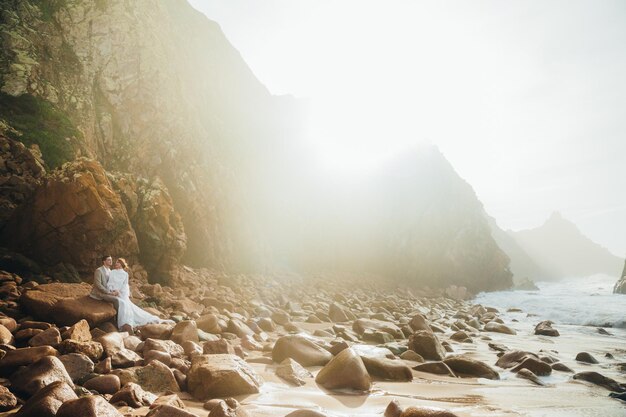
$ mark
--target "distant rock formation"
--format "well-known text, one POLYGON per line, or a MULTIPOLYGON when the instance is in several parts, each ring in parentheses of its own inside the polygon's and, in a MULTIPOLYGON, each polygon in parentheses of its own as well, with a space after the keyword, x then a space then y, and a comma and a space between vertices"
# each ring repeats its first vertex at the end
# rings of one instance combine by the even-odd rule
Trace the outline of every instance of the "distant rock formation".
POLYGON ((497 244, 510 259, 510 269, 513 274, 513 279, 516 287, 527 288, 532 288, 529 282, 535 282, 543 280, 551 280, 559 278, 554 273, 541 267, 518 243, 513 236, 500 228, 495 219, 487 214, 485 214, 491 230, 492 235, 497 244))
POLYGON ((622 260, 608 251, 607 249, 592 241, 581 233, 574 223, 563 218, 560 213, 554 212, 542 226, 532 229, 509 233, 519 245, 532 259, 548 277, 560 278, 589 276, 593 274, 602 273, 615 276, 622 267, 622 260))

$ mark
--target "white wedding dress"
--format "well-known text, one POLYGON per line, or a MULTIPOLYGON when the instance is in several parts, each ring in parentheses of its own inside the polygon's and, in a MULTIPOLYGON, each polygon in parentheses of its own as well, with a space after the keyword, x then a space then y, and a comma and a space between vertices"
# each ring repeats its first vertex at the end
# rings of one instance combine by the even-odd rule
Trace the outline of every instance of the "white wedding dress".
POLYGON ((115 290, 119 291, 119 305, 117 315, 118 329, 127 324, 134 328, 135 327, 147 324, 165 322, 160 318, 145 311, 131 301, 129 297, 130 292, 128 278, 128 273, 122 269, 115 269, 110 272, 107 286, 109 291, 115 290))

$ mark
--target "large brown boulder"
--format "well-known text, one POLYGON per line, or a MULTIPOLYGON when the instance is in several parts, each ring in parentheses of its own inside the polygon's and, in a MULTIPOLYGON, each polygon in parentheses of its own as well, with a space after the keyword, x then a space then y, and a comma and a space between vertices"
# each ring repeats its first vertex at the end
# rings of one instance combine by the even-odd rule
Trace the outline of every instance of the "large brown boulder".
POLYGON ((148 365, 142 367, 140 366, 123 369, 116 369, 111 372, 118 376, 122 386, 132 382, 137 384, 147 391, 158 393, 166 391, 181 391, 172 370, 160 362, 153 359, 148 365))
POLYGON ((384 380, 401 381, 410 381, 414 378, 411 370, 403 361, 384 358, 361 356, 361 358, 369 374, 374 377, 384 380))
POLYGON ((463 355, 458 355, 456 356, 448 357, 443 362, 454 371, 457 376, 463 376, 489 379, 494 380, 500 379, 498 373, 488 365, 482 362, 463 355))
POLYGON ((286 358, 276 369, 276 375, 293 385, 298 386, 305 385, 305 378, 312 378, 312 374, 298 363, 290 358, 286 358))
POLYGON ((20 303, 30 314, 39 319, 52 321, 60 325, 74 325, 81 320, 85 320, 89 326, 94 326, 115 317, 116 311, 112 304, 104 301, 96 300, 88 296, 91 290, 91 285, 84 283, 79 284, 63 283, 52 283, 37 286, 23 293, 20 299, 20 303))
POLYGON ((71 387, 73 387, 72 379, 66 370, 63 363, 56 357, 52 356, 45 356, 36 362, 25 368, 20 369, 11 376, 11 385, 13 390, 29 395, 33 395, 43 387, 56 381, 60 381, 65 383, 71 387))
POLYGON ((446 355, 446 351, 436 336, 432 331, 418 330, 409 337, 408 348, 422 356, 424 359, 431 360, 435 360, 439 361, 444 359, 446 355))
POLYGON ((197 400, 205 400, 209 398, 233 396, 238 395, 258 393, 260 385, 263 383, 262 379, 257 375, 251 367, 240 358, 234 355, 224 354, 215 354, 213 355, 198 355, 193 357, 191 368, 187 376, 187 383, 189 391, 197 400))
POLYGON ((320 370, 315 379, 316 383, 325 388, 330 390, 343 389, 349 389, 363 391, 368 391, 371 387, 371 380, 366 368, 362 360, 352 348, 348 348, 343 350, 326 365, 320 370))
POLYGON ((113 189, 102 166, 96 161, 82 158, 65 164, 48 175, 36 190, 27 204, 23 204, 15 210, 1 234, 0 239, 8 243, 10 248, 49 265, 63 263, 72 264, 81 275, 90 275, 97 264, 97 260, 105 253, 122 254, 128 258, 136 259, 139 249, 136 236, 131 226, 126 210, 119 195, 113 189))
POLYGON ((394 338, 402 339, 404 336, 401 330, 398 326, 391 322, 379 320, 360 318, 355 321, 353 325, 353 330, 357 333, 362 336, 367 330, 385 332, 389 334, 394 338))
POLYGON ((272 357, 273 361, 279 363, 288 358, 292 358, 303 366, 321 366, 327 364, 332 358, 332 354, 325 349, 317 345, 310 339, 300 335, 289 335, 281 337, 277 340, 272 351, 272 357))
POLYGON ((84 417, 123 417, 123 415, 114 407, 106 401, 103 397, 92 395, 88 396, 85 396, 78 399, 70 400, 64 403, 57 411, 56 417, 75 417, 79 416, 84 417))
POLYGON ((65 383, 60 381, 56 381, 48 385, 41 389, 25 403, 15 417, 55 417, 59 408, 66 402, 67 402, 78 398, 72 387, 65 383))
POLYGON ((0 360, 0 368, 1 370, 16 368, 20 366, 30 365, 31 364, 46 356, 57 356, 58 354, 57 350, 49 346, 41 346, 37 347, 20 348, 13 350, 8 350, 4 356, 0 360))

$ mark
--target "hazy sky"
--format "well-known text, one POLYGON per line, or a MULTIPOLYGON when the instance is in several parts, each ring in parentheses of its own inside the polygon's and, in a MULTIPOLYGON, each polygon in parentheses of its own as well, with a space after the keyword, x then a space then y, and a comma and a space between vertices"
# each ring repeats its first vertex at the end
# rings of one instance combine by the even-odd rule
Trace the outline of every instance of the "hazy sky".
POLYGON ((542 1, 256 0, 190 0, 191 4, 219 23, 232 44, 237 48, 260 80, 275 94, 290 94, 311 99, 312 113, 311 142, 322 161, 320 168, 354 176, 411 144, 426 141, 437 145, 462 177, 472 185, 488 211, 503 228, 516 230, 538 226, 556 209, 579 226, 584 233, 619 256, 626 256, 626 113, 626 1, 542 1))

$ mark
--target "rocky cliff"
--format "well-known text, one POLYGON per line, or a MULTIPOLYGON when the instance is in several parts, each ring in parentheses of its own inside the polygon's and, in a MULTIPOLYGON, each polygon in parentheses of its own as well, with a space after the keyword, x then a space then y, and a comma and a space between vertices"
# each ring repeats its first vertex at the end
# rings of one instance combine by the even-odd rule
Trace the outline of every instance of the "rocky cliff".
POLYGON ((271 96, 216 25, 181 0, 39 1, 0 0, 0 134, 2 153, 0 199, 0 244, 49 266, 86 278, 103 251, 144 265, 152 282, 174 283, 182 263, 228 271, 270 271, 279 269, 306 272, 343 270, 375 273, 416 284, 442 285, 461 284, 474 290, 502 288, 511 284, 507 258, 492 239, 473 190, 457 174, 438 151, 412 154, 357 184, 318 181, 312 173, 316 169, 299 140, 304 118, 303 105, 291 98, 271 96))
POLYGON ((555 278, 582 277, 602 273, 614 276, 618 274, 622 266, 622 260, 611 253, 605 248, 584 236, 574 223, 566 219, 559 213, 555 211, 542 226, 532 229, 513 232, 509 232, 514 239, 549 276, 555 278))
MULTIPOLYGON (((106 171, 129 173, 123 184, 111 183, 114 193, 126 198, 130 189, 137 188, 137 182, 155 184, 167 194, 167 202, 180 218, 174 220, 177 237, 160 240, 160 235, 169 235, 169 219, 160 231, 138 234, 142 254, 160 251, 175 264, 183 255, 186 263, 215 267, 237 266, 245 237, 233 225, 239 226, 238 217, 244 211, 242 177, 238 172, 247 152, 254 154, 256 143, 263 142, 264 146, 289 131, 287 119, 295 114, 276 111, 285 102, 271 96, 257 80, 217 26, 183 2, 171 0, 155 1, 55 1, 35 2, 3 0, 0 27, 2 42, 0 59, 1 111, 5 136, 39 148, 49 169, 80 156, 96 159, 106 171)), ((31 207, 18 215, 22 224, 35 224, 37 215, 31 207)), ((94 260, 81 256, 80 270, 93 268, 94 260)), ((7 219, 19 198, 7 204, 2 217, 7 219)), ((41 260, 39 249, 29 246, 26 252, 41 260)), ((162 204, 151 216, 166 219, 162 204)), ((25 249, 24 244, 4 241, 17 249, 25 249)), ((152 221, 140 216, 138 221, 146 225, 152 221)), ((133 257, 138 251, 118 252, 133 257)), ((94 246, 91 255, 103 248, 94 246)), ((143 262, 153 262, 150 254, 143 262)), ((31 239, 39 234, 26 233, 31 239)))

